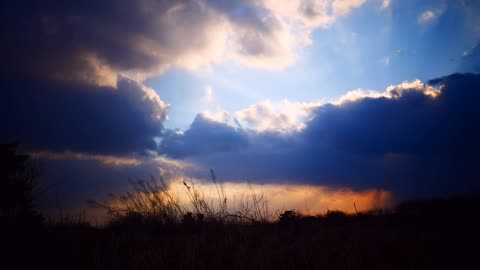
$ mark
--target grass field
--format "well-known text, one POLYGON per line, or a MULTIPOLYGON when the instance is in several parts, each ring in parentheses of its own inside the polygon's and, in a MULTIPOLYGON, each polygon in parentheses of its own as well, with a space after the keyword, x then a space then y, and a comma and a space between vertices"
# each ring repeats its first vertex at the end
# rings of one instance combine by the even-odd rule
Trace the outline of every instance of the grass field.
POLYGON ((127 219, 117 219, 102 227, 94 227, 79 220, 70 219, 32 227, 10 227, 3 230, 3 264, 10 266, 2 269, 299 269, 474 269, 478 262, 480 199, 476 196, 467 197, 406 202, 388 213, 376 212, 347 215, 341 212, 333 211, 317 216, 302 216, 289 213, 274 221, 230 222, 206 219, 166 223, 139 217, 127 219))

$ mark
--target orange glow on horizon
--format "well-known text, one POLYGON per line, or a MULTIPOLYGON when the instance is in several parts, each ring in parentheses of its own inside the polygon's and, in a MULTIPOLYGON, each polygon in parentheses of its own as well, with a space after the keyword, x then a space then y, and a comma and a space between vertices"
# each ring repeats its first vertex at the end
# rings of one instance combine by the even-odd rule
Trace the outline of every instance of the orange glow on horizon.
MULTIPOLYGON (((392 193, 386 190, 378 189, 370 189, 362 191, 356 191, 346 188, 337 189, 321 186, 308 185, 280 184, 250 185, 247 183, 223 183, 223 187, 229 207, 234 207, 243 200, 248 200, 252 190, 258 195, 263 197, 267 201, 269 209, 272 213, 276 211, 291 210, 295 210, 299 212, 314 215, 322 214, 329 210, 339 210, 349 213, 355 213, 354 202, 359 212, 382 208, 389 208, 393 206, 393 197, 392 193)), ((210 200, 216 204, 218 201, 218 193, 214 183, 210 183, 194 182, 196 189, 200 191, 210 200)), ((169 187, 171 191, 179 197, 181 201, 188 202, 188 193, 182 181, 175 181, 170 183, 169 187)))

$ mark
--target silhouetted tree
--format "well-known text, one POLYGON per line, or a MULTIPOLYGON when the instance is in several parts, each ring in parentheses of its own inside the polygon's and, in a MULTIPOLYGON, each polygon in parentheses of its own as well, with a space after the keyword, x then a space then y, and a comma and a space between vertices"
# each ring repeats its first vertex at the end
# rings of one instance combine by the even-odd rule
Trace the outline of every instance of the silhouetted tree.
POLYGON ((39 185, 40 174, 37 166, 32 163, 28 155, 18 153, 18 147, 19 143, 13 143, 9 144, 0 144, 0 224, 13 225, 26 225, 39 224, 42 220, 42 216, 34 209, 34 201, 39 185))
POLYGON ((279 222, 282 224, 286 223, 290 223, 297 220, 298 217, 296 212, 293 210, 288 210, 279 215, 279 222))

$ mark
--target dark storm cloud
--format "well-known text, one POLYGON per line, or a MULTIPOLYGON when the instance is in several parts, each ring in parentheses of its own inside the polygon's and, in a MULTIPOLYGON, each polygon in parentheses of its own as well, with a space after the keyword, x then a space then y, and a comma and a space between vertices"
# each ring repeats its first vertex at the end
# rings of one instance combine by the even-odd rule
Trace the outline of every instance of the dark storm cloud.
POLYGON ((30 154, 37 164, 41 165, 43 175, 42 184, 49 187, 45 194, 42 194, 42 206, 46 209, 51 209, 58 210, 58 207, 71 208, 79 208, 83 209, 87 207, 86 200, 101 200, 108 199, 108 194, 119 194, 128 189, 129 180, 141 180, 148 181, 153 177, 158 180, 160 174, 167 183, 179 176, 184 165, 180 162, 171 161, 160 158, 147 158, 138 156, 120 157, 101 155, 97 155, 81 154, 69 152, 60 153, 42 152, 35 152, 30 154))
MULTIPOLYGON (((148 94, 141 82, 145 78, 162 72, 171 67, 193 68, 218 62, 228 55, 247 65, 278 68, 292 62, 294 53, 288 37, 294 33, 286 19, 299 20, 295 14, 276 14, 276 9, 262 1, 173 0, 77 1, 67 3, 58 0, 36 1, 21 0, 2 4, 0 16, 2 42, 0 42, 1 76, 2 133, 0 137, 1 141, 21 140, 28 149, 58 151, 66 150, 102 154, 124 154, 156 149, 154 138, 161 135, 167 107, 154 93, 148 94), (129 81, 127 77, 139 82, 129 81)), ((245 145, 245 138, 238 144, 230 144, 243 136, 225 128, 225 136, 218 136, 219 142, 215 147, 225 152, 245 145), (220 142, 228 133, 232 136, 228 141, 220 142)), ((203 153, 202 147, 192 146, 193 151, 203 153)), ((175 136, 167 134, 165 141, 171 140, 175 136)), ((311 25, 306 32, 314 30, 311 25)))
MULTIPOLYGON (((248 143, 243 143, 245 131, 237 130, 238 135, 236 143, 231 141, 235 136, 228 134, 230 145, 249 145, 240 150, 233 152, 217 151, 215 147, 210 147, 209 153, 196 158, 193 153, 183 152, 187 160, 213 168, 226 179, 248 180, 256 182, 280 181, 310 183, 331 186, 361 188, 386 188, 401 196, 436 195, 477 190, 480 186, 477 159, 480 148, 480 110, 479 103, 480 75, 470 74, 456 74, 430 81, 434 85, 442 84, 440 96, 434 97, 421 91, 410 91, 403 89, 390 98, 365 98, 339 105, 328 104, 320 107, 313 113, 313 118, 302 131, 289 134, 248 132, 248 143)), ((181 141, 183 145, 203 145, 207 148, 210 141, 222 141, 217 137, 210 137, 208 132, 201 132, 202 136, 178 136, 177 141, 181 141)), ((169 140, 164 140, 161 147, 165 154, 175 154, 169 140)), ((199 128, 192 125, 192 129, 199 128)))
POLYGON ((119 72, 127 73, 137 79, 143 79, 160 73, 171 67, 179 67, 193 69, 222 61, 224 50, 230 50, 226 56, 233 55, 244 63, 252 61, 251 57, 262 56, 275 62, 291 52, 291 44, 283 44, 285 37, 291 29, 279 21, 280 16, 260 2, 247 0, 236 1, 198 0, 156 0, 94 1, 90 0, 69 2, 54 0, 46 1, 16 1, 3 4, 1 13, 2 41, 0 45, 0 53, 4 62, 1 70, 18 71, 29 77, 74 81, 88 81, 93 84, 114 85, 112 77, 119 72))
POLYGON ((213 19, 209 12, 196 1, 152 1, 148 0, 132 1, 78 1, 67 3, 60 1, 52 0, 48 1, 18 1, 6 4, 2 9, 2 31, 4 38, 0 49, 8 64, 5 68, 19 70, 33 76, 63 78, 79 80, 79 74, 87 73, 89 77, 96 76, 92 60, 102 64, 114 71, 133 72, 148 72, 152 70, 163 69, 177 61, 181 54, 193 48, 207 46, 208 42, 206 31, 213 19))
POLYGON ((172 157, 176 158, 194 155, 207 155, 212 152, 230 152, 239 150, 247 147, 247 135, 241 131, 229 126, 209 119, 202 114, 198 114, 188 130, 183 134, 173 131, 165 132, 160 149, 160 153, 167 153, 172 157))
POLYGON ((168 107, 153 91, 134 81, 124 78, 120 78, 117 88, 105 87, 96 87, 89 85, 27 80, 23 81, 13 78, 9 80, 3 80, 0 104, 2 113, 0 117, 1 121, 1 129, 0 140, 4 142, 20 140, 27 149, 59 151, 68 150, 81 152, 96 153, 124 154, 134 152, 141 152, 145 150, 156 150, 155 137, 161 134, 168 107))

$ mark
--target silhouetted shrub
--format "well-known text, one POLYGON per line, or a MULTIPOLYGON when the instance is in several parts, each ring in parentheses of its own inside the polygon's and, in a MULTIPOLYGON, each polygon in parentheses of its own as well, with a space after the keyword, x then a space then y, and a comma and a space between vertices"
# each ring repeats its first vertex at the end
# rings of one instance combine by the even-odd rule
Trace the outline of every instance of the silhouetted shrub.
MULTIPOLYGON (((345 212, 338 210, 328 210, 326 214, 325 215, 327 222, 335 224, 342 223, 348 220, 349 216, 345 212)), ((350 217, 352 217, 351 215, 350 217)))
POLYGON ((34 201, 38 195, 39 182, 40 176, 38 168, 30 160, 29 156, 24 154, 19 154, 17 150, 19 143, 13 143, 11 144, 0 144, 0 223, 8 225, 32 225, 41 223, 43 218, 35 209, 34 201))
POLYGON ((293 210, 288 210, 279 215, 279 223, 283 224, 288 223, 290 223, 298 219, 297 213, 293 210))

